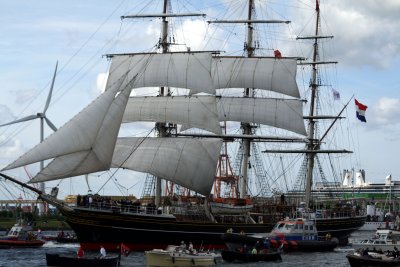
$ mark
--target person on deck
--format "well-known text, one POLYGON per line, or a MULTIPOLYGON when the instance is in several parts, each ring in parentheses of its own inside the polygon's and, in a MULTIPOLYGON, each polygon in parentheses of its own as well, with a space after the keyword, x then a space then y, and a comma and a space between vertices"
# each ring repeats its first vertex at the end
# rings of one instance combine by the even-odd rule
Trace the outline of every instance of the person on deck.
POLYGON ((192 242, 189 242, 189 244, 188 249, 191 254, 194 253, 194 248, 192 242))
POLYGON ((105 258, 106 256, 106 251, 104 247, 102 246, 100 246, 100 258, 105 258))

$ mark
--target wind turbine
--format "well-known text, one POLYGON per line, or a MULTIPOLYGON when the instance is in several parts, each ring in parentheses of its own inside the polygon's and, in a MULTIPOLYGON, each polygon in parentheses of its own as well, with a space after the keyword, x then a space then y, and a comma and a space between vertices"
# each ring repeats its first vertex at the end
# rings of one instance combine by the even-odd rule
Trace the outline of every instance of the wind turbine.
MULTIPOLYGON (((42 113, 38 113, 34 115, 27 116, 23 118, 7 123, 0 125, 0 127, 1 127, 18 123, 26 121, 34 120, 39 118, 41 123, 40 126, 40 141, 41 143, 44 139, 44 121, 46 121, 47 125, 54 131, 58 130, 57 129, 55 125, 47 118, 46 113, 47 110, 49 106, 51 100, 53 88, 54 86, 56 74, 57 73, 58 61, 57 61, 52 81, 49 94, 43 111, 42 113)), ((44 183, 40 183, 40 190, 45 193, 45 185, 44 183)), ((42 160, 40 163, 40 170, 43 170, 44 166, 44 162, 42 160)))

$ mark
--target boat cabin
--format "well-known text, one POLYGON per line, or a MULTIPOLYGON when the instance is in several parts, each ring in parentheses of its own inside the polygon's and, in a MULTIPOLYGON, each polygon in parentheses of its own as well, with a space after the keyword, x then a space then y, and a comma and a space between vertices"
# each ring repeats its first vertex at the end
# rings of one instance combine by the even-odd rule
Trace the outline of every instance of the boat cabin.
POLYGON ((7 235, 7 238, 12 239, 27 239, 33 234, 29 232, 33 229, 30 228, 32 227, 22 226, 19 224, 15 224, 10 230, 7 235))
POLYGON ((375 236, 373 241, 376 241, 377 244, 384 244, 388 243, 395 244, 400 244, 400 231, 396 231, 387 229, 378 229, 376 232, 375 236))
POLYGON ((306 220, 301 218, 299 219, 286 219, 278 222, 274 227, 270 233, 275 236, 283 238, 290 240, 318 240, 318 233, 314 221, 306 220))

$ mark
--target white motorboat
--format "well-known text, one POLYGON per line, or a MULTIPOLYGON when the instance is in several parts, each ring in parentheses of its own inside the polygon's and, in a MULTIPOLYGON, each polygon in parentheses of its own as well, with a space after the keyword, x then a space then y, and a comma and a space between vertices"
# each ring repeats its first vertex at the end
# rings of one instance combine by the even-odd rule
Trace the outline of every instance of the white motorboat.
POLYGON ((150 251, 145 251, 147 266, 150 267, 189 266, 212 266, 216 265, 218 261, 221 257, 220 255, 212 252, 199 252, 194 249, 193 250, 189 250, 182 246, 169 245, 165 250, 161 249, 154 249, 150 251))
POLYGON ((355 250, 362 249, 373 249, 385 251, 389 250, 392 251, 396 246, 396 248, 400 247, 400 231, 393 230, 389 229, 378 229, 376 232, 375 236, 372 238, 354 242, 352 244, 355 250))

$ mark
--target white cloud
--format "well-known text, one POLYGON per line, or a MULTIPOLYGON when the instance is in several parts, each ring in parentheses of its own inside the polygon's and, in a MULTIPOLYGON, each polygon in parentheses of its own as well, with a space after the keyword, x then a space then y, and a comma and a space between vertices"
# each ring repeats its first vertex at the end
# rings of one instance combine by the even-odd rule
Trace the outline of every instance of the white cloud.
POLYGON ((23 153, 23 147, 19 139, 8 139, 10 138, 4 136, 0 136, 0 142, 2 150, 2 153, 0 153, 0 166, 1 164, 0 169, 1 168, 10 163, 10 159, 15 159, 23 153))
MULTIPOLYGON (((332 47, 324 46, 325 42, 321 41, 323 45, 320 52, 322 53, 329 52, 336 56, 334 58, 344 65, 360 68, 366 66, 370 66, 383 69, 391 67, 395 59, 400 53, 400 20, 397 18, 400 13, 400 1, 392 0, 385 1, 367 0, 327 0, 320 3, 321 11, 321 35, 335 35, 334 41, 329 41, 332 47)), ((312 31, 304 33, 305 24, 311 31, 313 28, 314 19, 311 15, 310 11, 314 12, 314 6, 312 3, 309 9, 299 9, 293 10, 293 14, 289 15, 295 33, 302 35, 313 35, 312 31)))
MULTIPOLYGON (((400 105, 400 99, 394 98, 383 97, 379 99, 377 103, 372 106, 370 110, 371 122, 372 123, 385 126, 390 125, 394 125, 400 123, 400 111, 398 108, 400 105)), ((367 114, 367 119, 368 117, 368 113, 367 114)), ((368 112, 368 108, 367 111, 368 112)))
POLYGON ((3 124, 12 121, 16 119, 9 107, 5 105, 0 105, 0 124, 3 124))
POLYGON ((339 61, 345 64, 361 67, 363 65, 368 65, 380 68, 388 68, 392 64, 392 60, 400 53, 400 33, 398 30, 400 23, 398 16, 400 9, 399 1, 389 1, 361 0, 352 1, 340 0, 328 1, 322 11, 335 36, 338 36, 336 43, 337 50, 335 54, 341 55, 339 61))
POLYGON ((15 97, 15 103, 23 105, 28 103, 32 101, 38 96, 40 92, 38 90, 34 89, 24 89, 26 90, 22 90, 12 91, 15 97))

